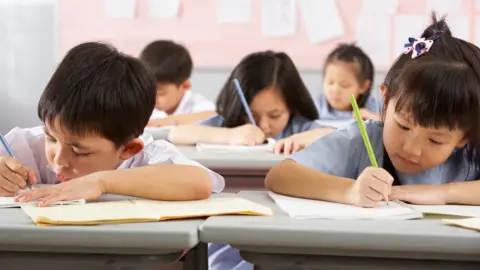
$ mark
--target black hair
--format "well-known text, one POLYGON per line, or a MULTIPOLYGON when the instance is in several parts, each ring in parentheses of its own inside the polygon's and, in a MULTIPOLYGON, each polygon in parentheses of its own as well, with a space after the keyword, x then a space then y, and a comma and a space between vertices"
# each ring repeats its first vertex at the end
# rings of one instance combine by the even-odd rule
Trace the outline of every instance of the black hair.
POLYGON ((318 113, 316 107, 293 62, 288 55, 282 52, 265 51, 250 54, 243 58, 240 62, 234 69, 221 90, 217 100, 217 113, 225 118, 224 127, 235 127, 245 124, 246 114, 234 85, 233 80, 238 79, 244 93, 247 103, 250 104, 255 96, 261 91, 268 87, 275 87, 283 97, 292 116, 299 115, 311 120, 318 119, 318 113))
POLYGON ((140 55, 141 60, 154 74, 158 83, 172 83, 179 85, 189 79, 191 75, 193 67, 193 61, 187 49, 181 45, 169 40, 158 40, 150 43, 143 49, 140 55))
POLYGON ((60 121, 61 128, 76 135, 98 134, 113 142, 117 147, 142 134, 154 108, 156 96, 156 89, 154 77, 136 58, 122 54, 113 47, 105 44, 93 42, 88 42, 73 47, 65 56, 55 71, 43 92, 38 104, 38 115, 42 122, 48 122, 53 129, 56 118, 60 121))
POLYGON ((384 83, 387 88, 384 103, 384 111, 390 100, 396 100, 395 111, 407 113, 410 118, 420 126, 437 128, 445 127, 451 130, 459 128, 465 132, 465 138, 469 142, 466 147, 468 159, 475 165, 475 174, 479 175, 478 166, 480 162, 480 49, 469 42, 453 37, 443 15, 438 21, 435 13, 432 13, 432 24, 426 28, 421 37, 430 40, 434 40, 429 51, 412 59, 412 52, 400 55, 387 74, 384 83))
POLYGON ((358 95, 357 100, 358 106, 361 108, 365 106, 371 93, 372 86, 374 77, 374 68, 373 64, 371 60, 365 52, 360 48, 354 44, 346 44, 342 43, 337 46, 334 50, 330 52, 324 64, 323 70, 325 71, 327 66, 332 63, 339 61, 353 64, 357 65, 356 72, 356 77, 359 85, 363 85, 366 80, 370 81, 370 84, 367 90, 362 94, 358 95))

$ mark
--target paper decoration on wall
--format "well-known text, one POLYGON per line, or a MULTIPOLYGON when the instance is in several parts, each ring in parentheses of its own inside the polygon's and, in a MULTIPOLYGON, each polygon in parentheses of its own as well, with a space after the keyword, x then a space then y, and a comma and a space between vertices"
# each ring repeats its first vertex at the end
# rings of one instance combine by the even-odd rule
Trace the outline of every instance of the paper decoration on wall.
POLYGON ((148 3, 149 15, 154 18, 165 19, 174 18, 178 17, 181 3, 180 0, 149 0, 148 3))
POLYGON ((470 41, 470 25, 469 18, 464 16, 460 17, 461 16, 450 16, 448 17, 447 18, 447 22, 453 35, 457 38, 464 39, 462 40, 470 41))
POLYGON ((252 8, 251 1, 253 0, 217 0, 217 16, 218 22, 222 24, 239 23, 246 23, 250 22, 251 18, 251 12, 252 8))
POLYGON ((338 9, 334 0, 300 0, 299 2, 302 19, 305 26, 308 39, 311 44, 321 43, 344 36, 344 26, 338 9))
POLYGON ((104 0, 104 13, 106 17, 111 18, 135 18, 136 12, 136 0, 104 0))
POLYGON ((297 21, 296 2, 293 0, 261 0, 261 32, 263 37, 279 37, 292 36, 296 33, 297 29, 297 21))
POLYGON ((391 40, 390 36, 391 30, 391 16, 386 14, 368 15, 370 14, 362 14, 359 18, 356 25, 356 37, 357 45, 362 48, 372 60, 376 66, 387 67, 391 65, 391 40))
POLYGON ((462 9, 463 1, 459 0, 427 0, 426 3, 427 13, 431 11, 435 11, 441 14, 448 14, 461 13, 462 9))
POLYGON ((362 7, 360 13, 364 15, 365 14, 387 14, 392 15, 396 13, 398 9, 398 4, 399 6, 398 0, 363 0, 362 3, 362 7))

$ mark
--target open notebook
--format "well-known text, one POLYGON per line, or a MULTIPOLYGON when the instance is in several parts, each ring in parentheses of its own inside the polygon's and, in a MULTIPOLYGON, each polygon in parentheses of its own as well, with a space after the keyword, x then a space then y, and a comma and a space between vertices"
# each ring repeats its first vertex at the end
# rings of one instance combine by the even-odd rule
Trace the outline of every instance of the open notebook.
POLYGON ((457 226, 469 229, 480 231, 480 218, 469 218, 465 219, 443 219, 443 222, 446 224, 457 226))
POLYGON ((443 215, 448 216, 471 217, 476 217, 480 218, 480 206, 458 205, 409 205, 409 206, 425 214, 443 215))
POLYGON ((418 211, 403 203, 398 201, 392 201, 387 204, 374 208, 365 208, 349 205, 337 203, 313 200, 291 197, 269 192, 270 197, 274 200, 277 205, 292 218, 303 219, 404 219, 402 220, 423 218, 422 212, 418 211))
MULTIPOLYGON (((37 203, 36 202, 22 203, 15 202, 13 197, 0 197, 0 208, 10 208, 19 207, 22 205, 37 205, 37 203)), ((55 203, 55 205, 72 205, 85 204, 85 200, 81 199, 83 200, 65 201, 63 201, 55 203)))
POLYGON ((272 152, 274 147, 276 143, 275 139, 271 138, 267 138, 267 143, 260 145, 251 146, 241 145, 229 145, 217 144, 197 143, 196 147, 198 151, 208 150, 219 151, 239 151, 243 152, 250 151, 263 151, 272 152))
POLYGON ((203 217, 234 214, 243 215, 260 215, 269 216, 273 214, 272 210, 265 206, 237 197, 219 197, 196 201, 172 202, 144 200, 130 200, 106 202, 90 203, 79 205, 66 205, 50 207, 41 207, 22 205, 22 210, 38 225, 86 225, 116 223, 146 222, 203 217))
POLYGON ((316 120, 317 123, 324 127, 330 127, 338 129, 346 127, 351 124, 357 122, 353 119, 348 119, 350 120, 316 120))

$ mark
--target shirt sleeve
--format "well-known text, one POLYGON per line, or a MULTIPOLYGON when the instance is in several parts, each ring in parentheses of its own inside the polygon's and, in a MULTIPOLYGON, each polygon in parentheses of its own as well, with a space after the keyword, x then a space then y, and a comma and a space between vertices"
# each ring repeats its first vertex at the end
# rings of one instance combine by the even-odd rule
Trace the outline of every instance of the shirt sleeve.
MULTIPOLYGON (((309 167, 327 174, 355 179, 358 177, 360 170, 363 170, 364 165, 368 163, 368 157, 357 123, 353 123, 345 128, 337 130, 325 136, 320 138, 304 149, 289 157, 296 162, 305 166, 309 167)), ((383 147, 381 141, 381 128, 379 132, 371 126, 367 125, 367 129, 373 145, 374 149, 380 151, 375 151, 376 156, 381 154, 383 147)))
POLYGON ((216 115, 208 119, 198 122, 198 124, 203 125, 215 127, 222 127, 224 123, 224 119, 223 117, 219 115, 216 115))
MULTIPOLYGON (((150 142, 145 146, 144 151, 144 156, 146 165, 163 164, 173 164, 186 165, 197 166, 202 168, 206 170, 210 173, 212 182, 212 192, 217 193, 221 192, 225 186, 225 182, 224 178, 220 175, 210 170, 199 163, 190 159, 186 157, 172 144, 166 141, 162 140, 156 140, 150 142)), ((138 165, 134 166, 138 168, 138 165)))

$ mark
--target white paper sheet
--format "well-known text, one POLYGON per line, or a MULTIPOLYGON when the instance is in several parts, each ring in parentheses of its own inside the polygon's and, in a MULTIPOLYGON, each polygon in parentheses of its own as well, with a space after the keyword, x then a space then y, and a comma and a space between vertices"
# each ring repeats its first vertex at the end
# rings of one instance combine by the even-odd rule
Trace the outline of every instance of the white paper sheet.
POLYGON ((480 11, 480 0, 475 0, 475 11, 480 11))
MULTIPOLYGON (((15 202, 13 197, 0 197, 0 208, 9 208, 20 207, 23 205, 35 205, 38 203, 34 202, 26 203, 21 203, 15 202)), ((55 203, 54 205, 71 205, 84 204, 87 202, 86 201, 82 199, 82 200, 67 201, 63 201, 55 203)))
POLYGON ((149 13, 150 17, 162 19, 174 18, 178 17, 179 13, 180 5, 180 0, 150 0, 148 1, 148 5, 149 13))
POLYGON ((104 12, 106 17, 111 18, 134 18, 136 13, 136 0, 104 0, 104 12))
POLYGON ((363 0, 360 14, 362 15, 369 14, 373 14, 392 15, 396 13, 398 9, 398 0, 363 0))
POLYGON ((405 43, 408 43, 408 38, 412 37, 416 38, 420 38, 421 35, 425 28, 429 25, 430 19, 428 15, 398 15, 394 17, 394 39, 393 50, 396 59, 399 55, 403 52, 405 43))
POLYGON ((391 29, 391 15, 379 14, 374 15, 362 14, 359 18, 357 22, 356 35, 357 45, 363 49, 370 57, 376 66, 385 67, 389 67, 391 64, 391 41, 390 37, 391 29))
POLYGON ((263 37, 279 37, 292 36, 296 33, 297 29, 297 15, 295 1, 293 0, 262 0, 261 5, 261 32, 263 37))
POLYGON ((413 205, 409 204, 409 206, 413 208, 426 214, 432 214, 447 215, 467 217, 475 217, 480 218, 480 206, 458 205, 413 205))
POLYGON ((364 208, 351 205, 306 199, 291 197, 269 192, 270 196, 281 209, 287 213, 290 217, 300 219, 414 219, 423 217, 422 213, 412 208, 401 202, 396 201, 392 201, 387 204, 384 204, 375 208, 364 208))
POLYGON ((315 44, 324 42, 344 36, 344 29, 343 22, 335 2, 334 0, 300 0, 299 2, 302 19, 305 26, 308 39, 311 44, 315 44))
POLYGON ((428 12, 433 11, 435 11, 441 14, 447 14, 461 13, 462 9, 463 1, 457 0, 427 0, 426 3, 426 7, 428 12))
POLYGON ((451 16, 447 18, 447 21, 454 37, 468 41, 471 41, 470 36, 470 26, 469 17, 451 16))
POLYGON ((251 4, 251 0, 217 0, 217 17, 218 23, 224 24, 237 23, 246 23, 250 22, 251 18, 251 11, 252 9, 251 4))
POLYGON ((196 145, 197 151, 211 151, 232 152, 242 152, 259 151, 263 151, 272 152, 273 149, 276 143, 277 142, 273 139, 271 138, 267 138, 268 142, 265 144, 253 146, 237 145, 231 145, 213 144, 199 143, 196 145))

